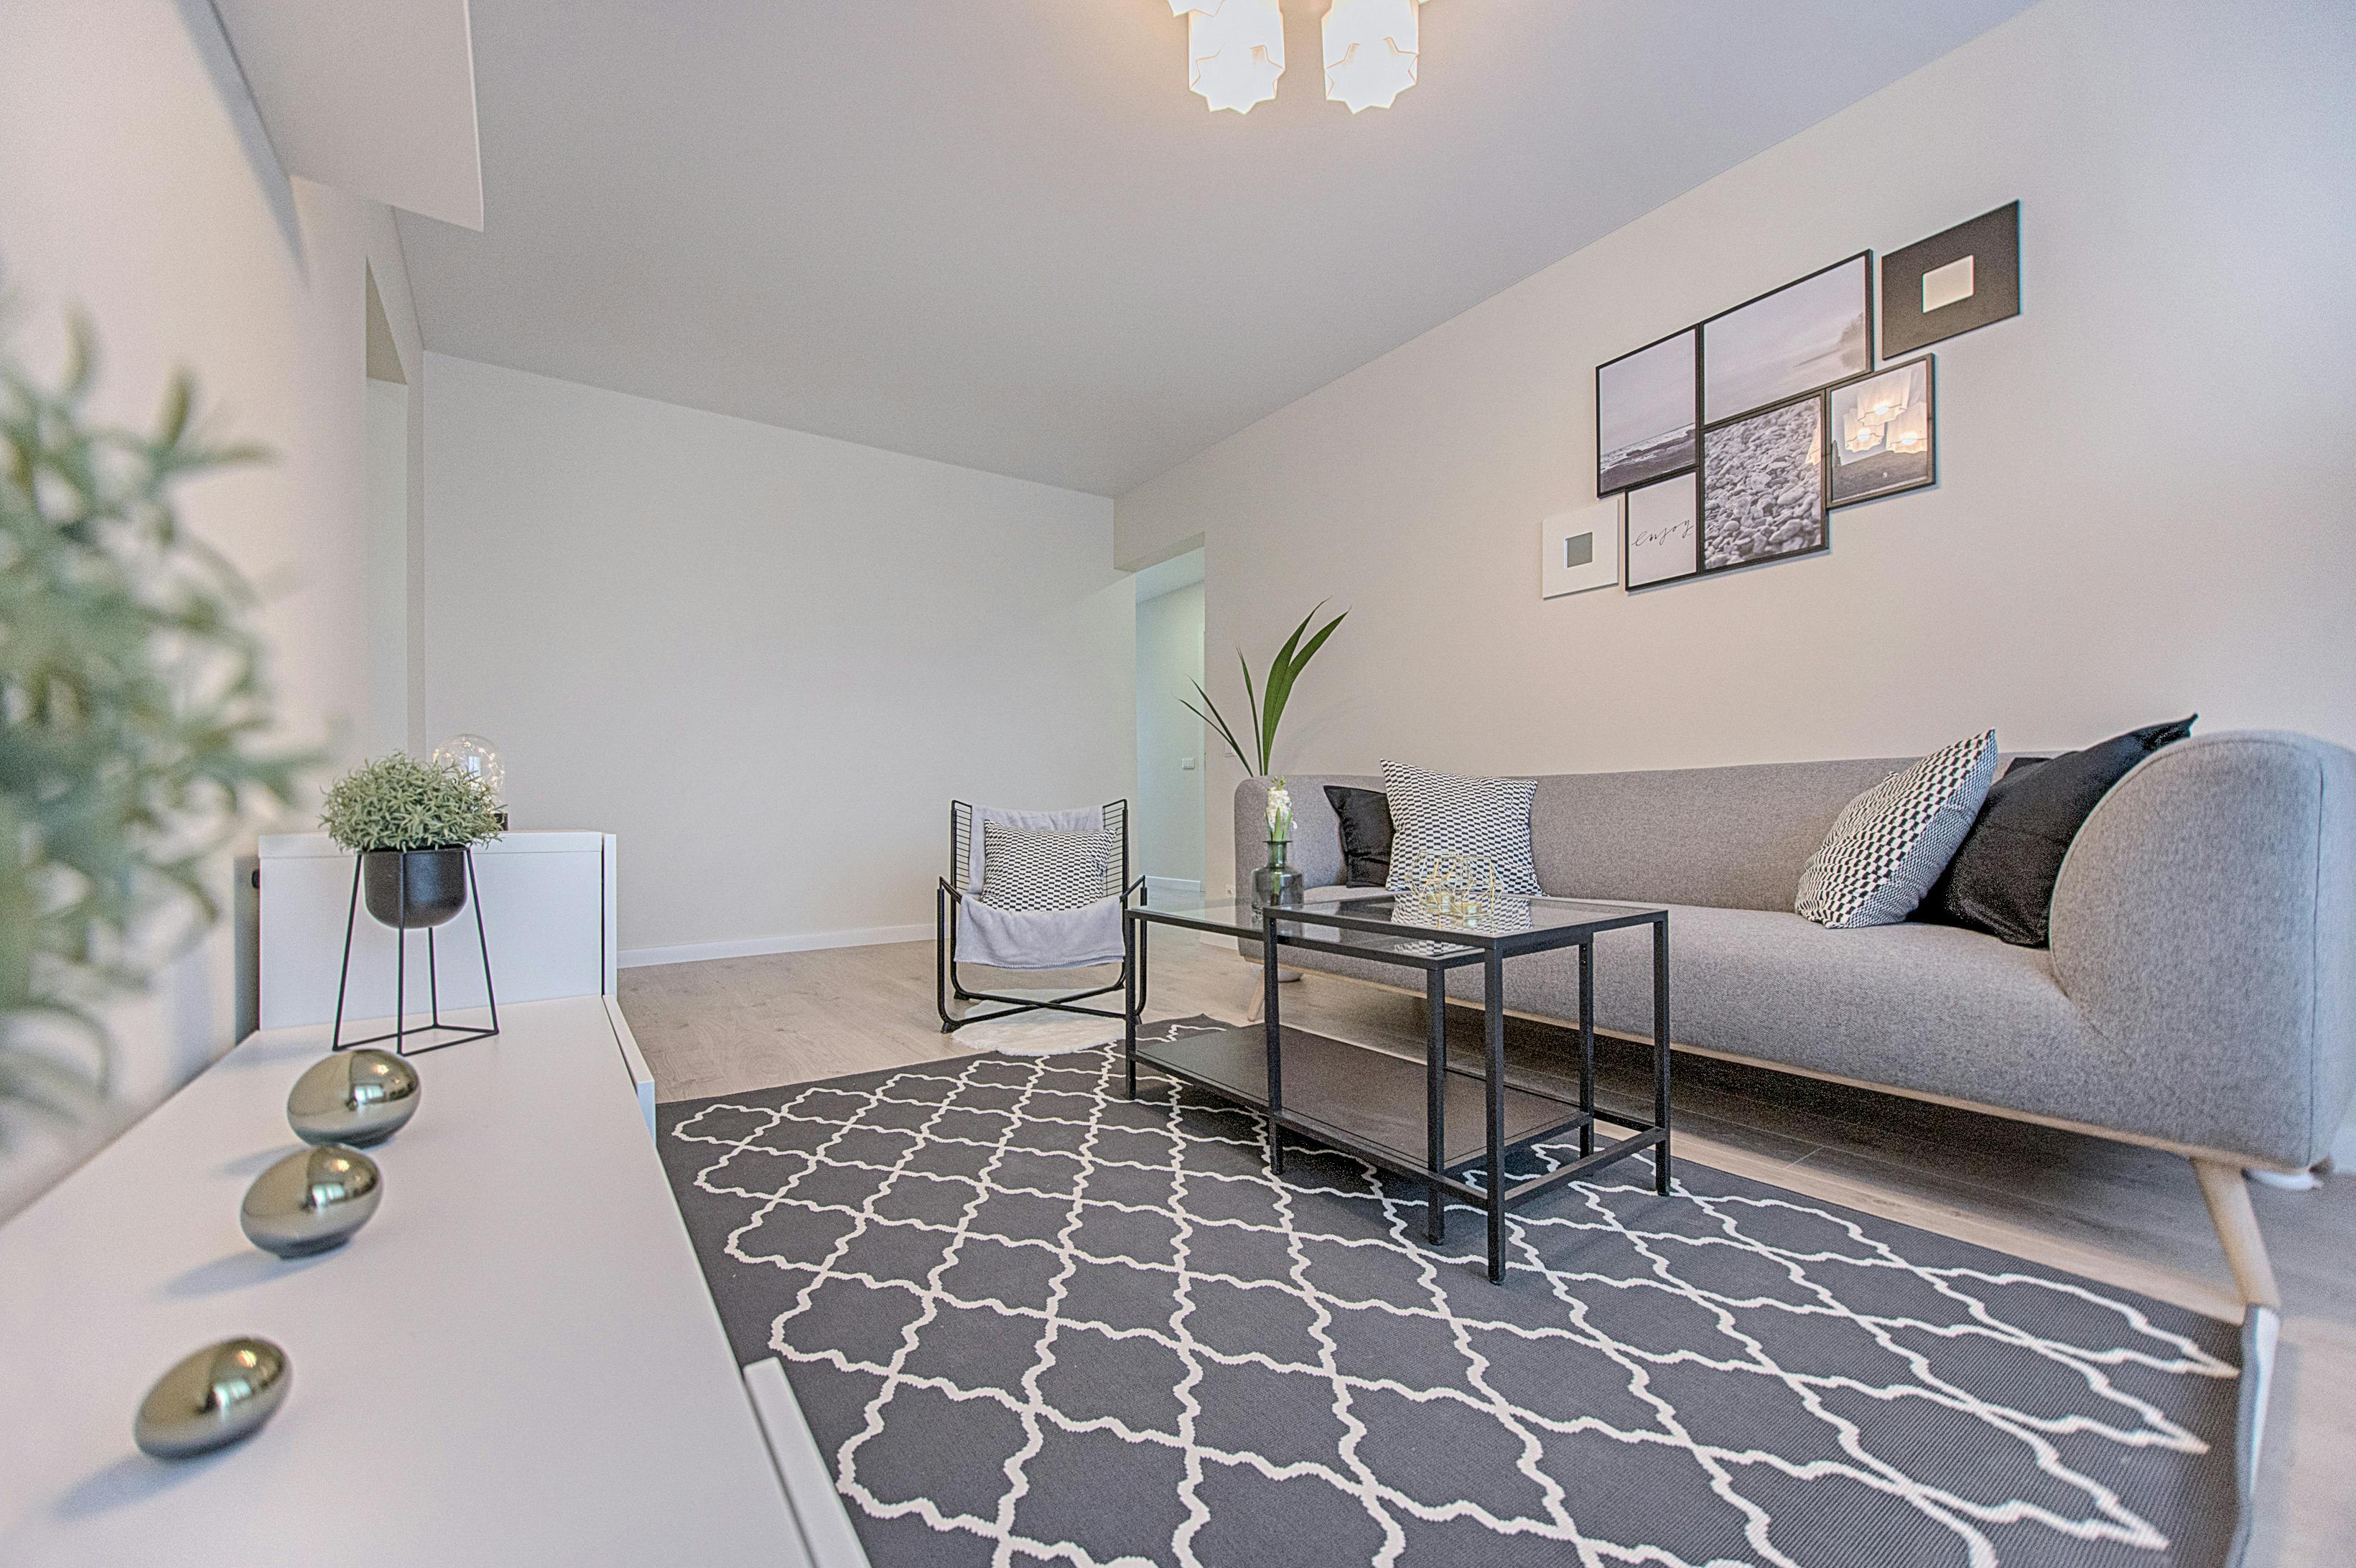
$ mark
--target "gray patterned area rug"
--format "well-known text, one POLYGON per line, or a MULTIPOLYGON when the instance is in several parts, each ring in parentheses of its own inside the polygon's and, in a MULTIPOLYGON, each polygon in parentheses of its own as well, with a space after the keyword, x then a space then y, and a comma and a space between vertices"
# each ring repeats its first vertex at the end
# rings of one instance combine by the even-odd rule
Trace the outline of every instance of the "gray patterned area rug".
POLYGON ((1422 1243, 1423 1192, 1342 1156, 1304 1151, 1271 1179, 1257 1118, 1152 1075, 1126 1101, 1117 1049, 1037 1059, 990 1055, 661 1107, 660 1151, 739 1360, 780 1357, 875 1568, 1082 1565, 1806 1565, 1810 1568, 2217 1566, 2233 1552, 2238 1335, 2229 1325, 1977 1248, 1682 1161, 1673 1194, 1656 1197, 1641 1160, 1547 1195, 1514 1217, 1507 1283, 1486 1282, 1480 1217, 1460 1208, 1442 1247, 1422 1243))

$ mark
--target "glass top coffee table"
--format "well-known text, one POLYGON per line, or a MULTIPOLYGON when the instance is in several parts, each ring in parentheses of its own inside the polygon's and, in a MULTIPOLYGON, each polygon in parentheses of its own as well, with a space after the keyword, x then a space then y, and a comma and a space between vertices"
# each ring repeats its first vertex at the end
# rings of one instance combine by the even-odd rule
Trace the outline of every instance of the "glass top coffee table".
POLYGON ((1442 914, 1408 894, 1267 907, 1245 900, 1129 909, 1126 933, 1133 955, 1125 1006, 1127 1093, 1135 1099, 1138 1063, 1266 1115, 1270 1170, 1283 1172, 1285 1133, 1314 1140, 1426 1184, 1428 1238, 1443 1241, 1448 1194, 1480 1205, 1488 1216, 1488 1277, 1503 1281, 1505 1212, 1510 1206, 1647 1149, 1655 1149, 1655 1190, 1667 1192, 1670 1180, 1670 1060, 1667 1012, 1667 911, 1659 907, 1509 896, 1481 904, 1469 915, 1442 914), (1372 960, 1423 974, 1429 1022, 1423 1063, 1281 1024, 1278 976, 1286 950, 1372 960), (1646 925, 1653 929, 1655 1096, 1651 1121, 1611 1120, 1633 1134, 1597 1147, 1594 1101, 1594 937, 1605 931, 1646 925), (1147 987, 1145 927, 1156 923, 1259 943, 1266 1008, 1261 1022, 1153 1042, 1137 1039, 1147 987), (1579 1092, 1576 1101, 1506 1080, 1504 1060, 1504 968, 1510 958, 1576 948, 1579 970, 1579 1092), (1453 968, 1478 966, 1483 975, 1485 1064, 1480 1072, 1447 1062, 1444 976, 1453 968), (1505 1159, 1513 1151, 1577 1131, 1580 1157, 1515 1183, 1506 1179, 1505 1159))

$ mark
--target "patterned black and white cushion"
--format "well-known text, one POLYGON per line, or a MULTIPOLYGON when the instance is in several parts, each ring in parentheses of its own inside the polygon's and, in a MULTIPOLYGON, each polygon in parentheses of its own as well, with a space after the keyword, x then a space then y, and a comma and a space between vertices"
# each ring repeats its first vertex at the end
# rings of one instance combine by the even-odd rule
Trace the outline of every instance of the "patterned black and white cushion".
POLYGON ((1380 763, 1395 832, 1387 887, 1396 892, 1418 889, 1437 856, 1451 853, 1471 855, 1494 865, 1503 892, 1530 897, 1543 894, 1533 859, 1532 811, 1536 780, 1463 778, 1387 761, 1380 763))
POLYGON ((1799 915, 1831 928, 1854 928, 1896 923, 1908 918, 1954 856, 1976 818, 1994 780, 1997 753, 1992 730, 1930 754, 1852 799, 1803 872, 1794 905, 1799 915))
POLYGON ((970 895, 998 908, 1030 912, 1081 908, 1116 894, 1121 840, 1117 831, 1045 831, 986 821, 982 823, 982 880, 970 895))

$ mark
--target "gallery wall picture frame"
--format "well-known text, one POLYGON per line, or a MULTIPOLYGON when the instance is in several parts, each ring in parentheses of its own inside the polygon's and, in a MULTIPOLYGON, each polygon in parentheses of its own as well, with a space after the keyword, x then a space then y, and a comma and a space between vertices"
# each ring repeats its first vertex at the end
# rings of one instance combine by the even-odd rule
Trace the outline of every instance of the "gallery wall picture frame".
POLYGON ((1705 573, 1721 572, 1823 552, 1831 547, 1826 478, 1823 389, 1817 389, 1704 429, 1698 520, 1699 570, 1705 573))
POLYGON ((1837 508, 1934 485, 1937 479, 1935 357, 1926 354, 1883 368, 1826 390, 1824 426, 1826 505, 1837 508))
POLYGON ((1693 470, 1629 490, 1622 495, 1626 588, 1631 592, 1692 578, 1699 575, 1699 471, 1693 470))
POLYGON ((1700 336, 1698 327, 1691 325, 1596 367, 1595 375, 1597 496, 1607 496, 1694 468, 1698 460, 1697 436, 1700 420, 1700 336))
POLYGON ((1542 525, 1541 599, 1551 599, 1618 585, 1621 580, 1622 507, 1617 497, 1586 505, 1573 511, 1547 518, 1542 525))
POLYGON ((1881 271, 1881 338, 1883 354, 1897 357, 2020 314, 2019 238, 2019 201, 2016 201, 1884 256, 1881 271))
POLYGON ((1870 369, 1875 362, 1872 251, 1866 250, 1706 319, 1699 326, 1701 362, 1701 421, 1704 428, 1815 392, 1870 369))

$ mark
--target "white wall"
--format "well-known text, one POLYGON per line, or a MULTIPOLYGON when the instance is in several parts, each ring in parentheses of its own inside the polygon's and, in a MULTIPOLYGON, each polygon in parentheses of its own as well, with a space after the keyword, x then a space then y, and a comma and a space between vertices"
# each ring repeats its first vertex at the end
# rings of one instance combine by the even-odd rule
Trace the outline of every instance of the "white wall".
POLYGON ((364 422, 365 442, 364 501, 368 542, 366 585, 369 608, 369 723, 360 746, 371 757, 402 750, 409 744, 409 612, 411 523, 409 503, 409 387, 402 383, 371 379, 366 382, 364 422))
MULTIPOLYGON (((1137 562, 1205 535, 1213 695, 1235 693, 1228 648, 1241 640, 1256 660, 1319 598, 1355 611, 1296 689, 1280 768, 1366 771, 1386 755, 1463 770, 1573 771, 1914 752, 1992 723, 2008 747, 2067 747, 2199 709, 2205 729, 2277 724, 2356 743, 2356 296, 2345 276, 2356 248, 2355 8, 2275 0, 2051 0, 1121 498, 1119 559, 1137 562), (1937 346, 1941 485, 1835 514, 1829 555, 1634 594, 1538 600, 1538 521, 1592 498, 1594 365, 1862 248, 1890 251, 2017 197, 2023 202, 2023 316, 1937 346)), ((1214 883, 1230 879, 1231 761, 1210 774, 1206 809, 1214 883)))
MULTIPOLYGON (((15 342, 37 371, 59 365, 64 307, 86 309, 103 344, 99 413, 140 427, 152 422, 171 369, 193 368, 227 432, 268 445, 270 463, 207 478, 186 488, 183 518, 194 532, 231 556, 265 593, 260 615, 288 741, 350 747, 371 723, 363 511, 364 270, 372 265, 403 357, 419 348, 407 277, 389 210, 283 174, 210 10, 201 0, 114 0, 91 5, 0 0, 0 259, 16 299, 15 342)), ((238 945, 226 926, 177 966, 149 1002, 122 1010, 117 1024, 119 1088, 125 1114, 153 1102, 231 1042, 238 945)), ((36 1166, 59 1153, 53 1144, 0 1167, 0 1213, 39 1178, 36 1166)), ((232 870, 224 859, 214 880, 228 907, 232 870)))
POLYGON ((1205 877, 1203 828, 1205 726, 1180 702, 1204 677, 1204 591, 1199 580, 1139 601, 1136 624, 1138 782, 1135 827, 1143 874, 1171 881, 1201 883, 1205 877))
POLYGON ((949 799, 1033 807, 1098 803, 1134 787, 1132 590, 1111 565, 1111 504, 1104 499, 438 355, 426 357, 426 543, 416 735, 423 743, 466 729, 499 745, 519 827, 606 829, 620 834, 622 948, 637 961, 930 935, 934 883, 946 868, 949 799))

